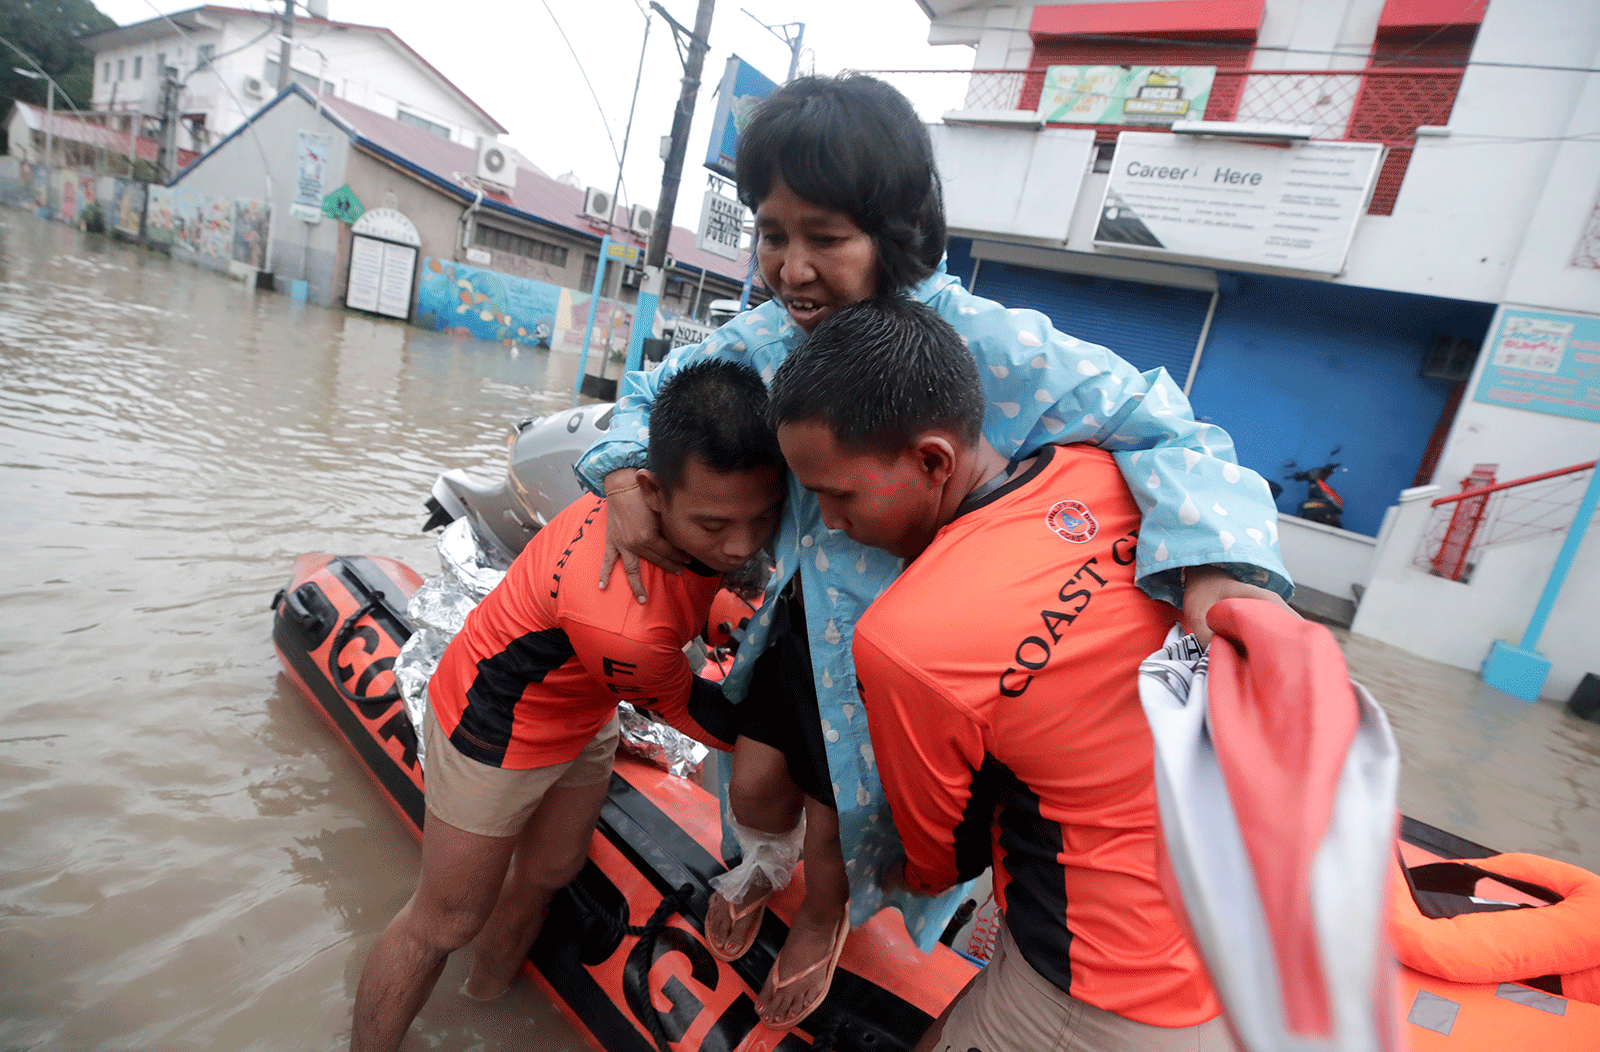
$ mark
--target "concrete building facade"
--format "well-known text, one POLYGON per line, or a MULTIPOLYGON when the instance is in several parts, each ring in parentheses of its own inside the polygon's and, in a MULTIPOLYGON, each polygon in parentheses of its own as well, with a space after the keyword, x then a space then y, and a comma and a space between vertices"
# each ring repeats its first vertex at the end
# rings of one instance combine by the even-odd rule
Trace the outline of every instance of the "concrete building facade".
MULTIPOLYGON (((1437 577, 1418 553, 1439 533, 1432 501, 1455 492, 1477 464, 1492 464, 1500 482, 1563 468, 1600 456, 1600 364, 1589 328, 1600 320, 1600 143, 1592 134, 1600 81, 1600 7, 1536 0, 1178 0, 1030 5, 924 0, 932 43, 974 47, 964 102, 933 127, 952 225, 951 267, 983 295, 1048 312, 1066 331, 1107 344, 1140 367, 1164 366, 1189 393, 1197 415, 1228 428, 1243 462, 1284 485, 1279 528, 1287 566, 1361 630, 1435 659, 1475 668, 1495 640, 1519 637, 1565 531, 1483 549, 1467 582, 1437 577), (1137 211, 1118 197, 1138 175, 1127 167, 1136 147, 1176 158, 1226 157, 1230 165, 1369 150, 1368 195, 1345 214, 1333 264, 1299 265, 1226 249, 1231 234, 1191 196, 1166 195, 1174 214, 1216 235, 1179 242, 1116 233, 1137 211), (1208 97, 1182 120, 1225 122, 1182 126, 1079 116, 1093 109, 1083 97, 1050 93, 1124 66, 1159 72, 1149 85, 1176 85, 1182 69, 1207 68, 1208 97), (1560 337, 1551 396, 1534 373, 1508 366, 1508 330, 1530 315, 1560 337), (1294 516, 1308 490, 1287 476, 1328 460, 1348 468, 1330 480, 1347 501, 1339 530, 1294 516)), ((1600 541, 1590 539, 1581 552, 1540 646, 1556 663, 1545 691, 1562 697, 1600 658, 1583 627, 1600 616, 1600 541)))
MULTIPOLYGON (((161 69, 170 66, 181 83, 179 146, 200 152, 229 134, 278 92, 281 22, 277 14, 209 4, 91 35, 80 40, 95 56, 92 106, 119 124, 144 131, 160 111, 161 69)), ((480 136, 495 137, 506 129, 389 29, 308 17, 296 17, 290 66, 293 80, 312 94, 345 101, 466 146, 475 146, 480 136)))

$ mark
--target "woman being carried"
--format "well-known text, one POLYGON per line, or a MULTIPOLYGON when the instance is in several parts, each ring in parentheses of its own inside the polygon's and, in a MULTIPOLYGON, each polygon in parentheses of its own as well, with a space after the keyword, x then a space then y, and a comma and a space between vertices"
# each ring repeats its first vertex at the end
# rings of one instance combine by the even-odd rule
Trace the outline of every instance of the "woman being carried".
MULTIPOLYGON (((739 198, 756 213, 758 263, 773 299, 727 323, 702 344, 678 349, 656 372, 626 374, 610 431, 578 461, 579 475, 594 492, 625 486, 643 460, 651 406, 660 383, 687 364, 712 354, 751 364, 766 380, 812 329, 843 306, 893 291, 925 303, 954 326, 977 360, 985 389, 984 437, 1005 456, 1024 456, 1047 444, 1090 443, 1112 450, 1144 516, 1137 551, 1137 581, 1149 595, 1181 607, 1188 627, 1209 638, 1204 615, 1214 602, 1237 595, 1280 600, 1293 589, 1276 552, 1276 513, 1265 481, 1235 463, 1231 439, 1221 428, 1196 422, 1182 393, 1162 369, 1141 374, 1112 352, 1058 331, 1042 313, 1009 309, 968 292, 942 266, 947 226, 930 138, 904 95, 872 77, 848 76, 794 80, 766 100, 741 136, 737 166, 739 198)), ((880 866, 900 855, 856 691, 850 646, 857 617, 899 575, 901 561, 824 526, 816 497, 791 480, 774 551, 776 569, 724 687, 734 701, 749 697, 728 791, 733 829, 746 859, 761 860, 713 899, 706 930, 715 953, 731 959, 750 947, 769 888, 785 883, 802 835, 807 863, 806 895, 757 1005, 766 1026, 787 1030, 822 1002, 850 924, 895 904, 920 946, 930 948, 957 904, 961 888, 935 900, 885 899, 876 884, 880 866)), ((616 494, 607 534, 640 601, 639 557, 674 571, 685 565, 635 493, 616 494)), ((615 566, 608 554, 602 588, 615 566)))

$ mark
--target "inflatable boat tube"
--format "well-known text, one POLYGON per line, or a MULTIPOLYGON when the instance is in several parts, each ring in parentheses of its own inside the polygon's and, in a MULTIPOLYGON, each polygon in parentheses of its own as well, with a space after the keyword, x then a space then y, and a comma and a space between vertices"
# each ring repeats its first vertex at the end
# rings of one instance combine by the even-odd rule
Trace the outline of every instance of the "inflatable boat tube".
MULTIPOLYGON (((786 923, 803 894, 803 864, 789 888, 773 898, 752 951, 733 964, 719 962, 706 948, 703 930, 709 879, 727 869, 720 852, 720 822, 715 798, 695 784, 620 755, 587 863, 579 877, 557 900, 525 968, 592 1047, 603 1052, 745 1052, 812 1048, 880 1052, 908 1049, 975 973, 972 962, 942 945, 928 955, 913 947, 897 914, 885 911, 852 933, 827 1000, 798 1030, 779 1035, 760 1027, 753 1002, 787 933, 786 923)), ((420 836, 424 786, 412 728, 390 669, 410 632, 402 612, 422 579, 403 564, 382 558, 305 555, 296 561, 290 583, 274 600, 274 642, 286 675, 356 753, 402 820, 420 836)))

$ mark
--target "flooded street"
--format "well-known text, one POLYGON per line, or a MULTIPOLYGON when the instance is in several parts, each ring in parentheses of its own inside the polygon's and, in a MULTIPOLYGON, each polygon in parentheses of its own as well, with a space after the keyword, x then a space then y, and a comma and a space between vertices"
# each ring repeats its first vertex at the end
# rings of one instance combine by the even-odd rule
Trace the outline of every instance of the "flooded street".
MULTIPOLYGON (((0 212, 0 646, 7 700, 0 714, 0 1049, 334 1049, 347 1041, 349 1005, 366 948, 411 891, 419 850, 357 761, 277 670, 267 604, 302 551, 383 554, 435 573, 433 539, 418 532, 429 485, 439 470, 499 463, 510 422, 569 404, 571 374, 532 354, 294 302, 150 253, 9 210, 0 212)), ((1536 851, 1600 870, 1600 730, 1547 703, 1528 707, 1482 687, 1470 673, 1428 664, 1371 640, 1343 636, 1356 674, 1390 710, 1406 759, 1401 802, 1406 813, 1499 849, 1536 851)), ((411 1048, 553 1051, 586 1047, 526 981, 488 1007, 458 996, 463 966, 454 961, 423 1014, 411 1048)))
MULTIPOLYGON (((569 403, 570 396, 544 396, 546 357, 294 303, 147 252, 6 209, 0 216, 0 639, 6 693, 0 739, 0 1049, 334 1049, 347 1040, 349 1007, 364 950, 411 891, 419 850, 349 752, 278 672, 267 605, 299 553, 315 549, 392 555, 434 573, 433 539, 419 533, 427 489, 437 471, 501 458, 508 422, 569 403)), ((423 1048, 555 1050, 584 1047, 553 1009, 525 983, 494 1007, 464 1003, 452 968, 422 1018, 423 1048)))

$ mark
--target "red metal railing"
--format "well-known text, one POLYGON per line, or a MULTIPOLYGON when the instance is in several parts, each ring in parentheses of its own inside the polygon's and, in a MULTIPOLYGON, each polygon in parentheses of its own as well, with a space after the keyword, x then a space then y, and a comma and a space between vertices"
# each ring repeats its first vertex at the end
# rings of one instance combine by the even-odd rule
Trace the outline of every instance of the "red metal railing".
MULTIPOLYGON (((1391 214, 1413 148, 1418 126, 1447 124, 1463 71, 1458 68, 1378 68, 1316 71, 1217 69, 1209 96, 1204 119, 1311 125, 1314 140, 1380 142, 1389 148, 1368 213, 1391 214)), ((872 71, 873 75, 897 84, 914 99, 943 98, 938 111, 922 115, 934 120, 945 110, 1037 110, 1047 74, 1046 67, 1020 70, 924 70, 872 71)), ((1150 131, 1150 126, 1061 124, 1052 126, 1092 128, 1103 141, 1112 141, 1121 130, 1150 131)))
POLYGON ((1480 553, 1489 548, 1560 532, 1571 527, 1590 472, 1596 468, 1596 460, 1509 481, 1485 485, 1476 484, 1482 477, 1477 469, 1463 483, 1462 492, 1432 501, 1433 516, 1425 532, 1414 564, 1428 572, 1457 581, 1467 581, 1480 553))

